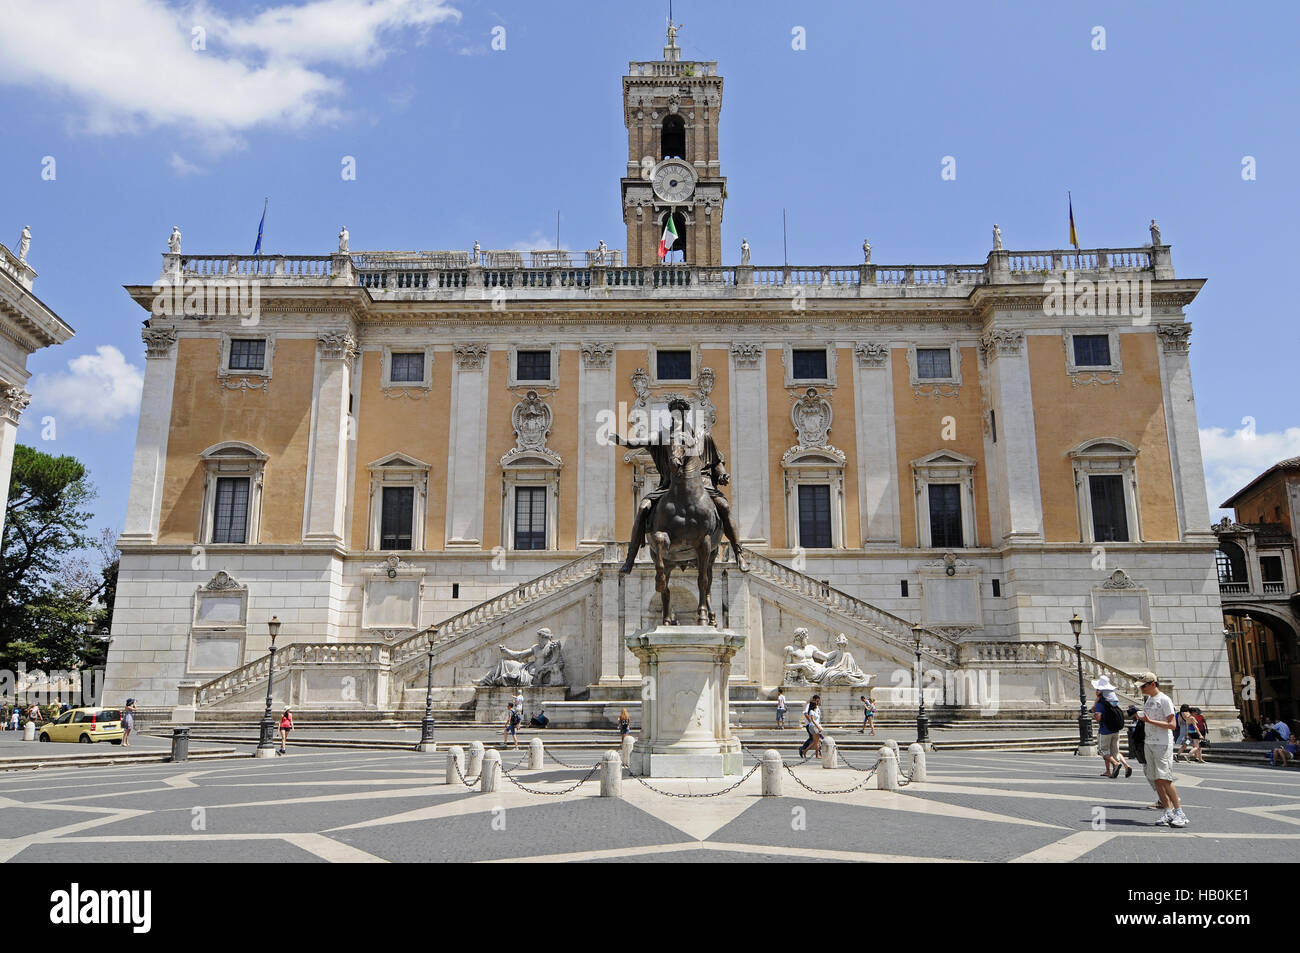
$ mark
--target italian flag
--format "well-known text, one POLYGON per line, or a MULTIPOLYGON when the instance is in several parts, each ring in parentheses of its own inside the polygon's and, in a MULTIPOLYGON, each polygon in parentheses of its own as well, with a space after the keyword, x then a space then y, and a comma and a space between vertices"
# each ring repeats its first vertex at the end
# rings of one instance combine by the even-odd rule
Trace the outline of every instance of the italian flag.
POLYGON ((678 234, 674 225, 672 212, 666 219, 665 226, 658 248, 658 256, 661 261, 665 260, 670 249, 671 250, 678 240, 678 234))

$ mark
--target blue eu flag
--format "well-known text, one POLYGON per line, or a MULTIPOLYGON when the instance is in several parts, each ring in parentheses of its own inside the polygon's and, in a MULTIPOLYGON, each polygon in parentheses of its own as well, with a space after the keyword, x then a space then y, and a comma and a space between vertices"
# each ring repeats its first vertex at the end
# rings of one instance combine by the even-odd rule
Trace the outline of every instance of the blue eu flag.
POLYGON ((264 210, 258 228, 257 237, 253 254, 256 255, 260 254, 262 244, 263 232, 267 207, 269 199, 264 202, 264 210))

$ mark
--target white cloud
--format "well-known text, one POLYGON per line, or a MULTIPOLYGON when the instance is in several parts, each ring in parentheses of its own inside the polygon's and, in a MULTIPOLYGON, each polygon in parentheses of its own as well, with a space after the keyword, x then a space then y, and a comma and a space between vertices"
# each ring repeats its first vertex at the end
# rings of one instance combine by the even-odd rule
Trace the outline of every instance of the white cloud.
POLYGON ((110 430, 122 419, 137 413, 140 404, 143 382, 142 369, 127 362, 121 351, 110 345, 100 345, 94 354, 85 354, 68 361, 68 372, 36 375, 27 387, 33 396, 32 403, 40 416, 53 415, 57 426, 87 427, 98 430, 110 430))
MULTIPOLYGON (((1199 431, 1210 507, 1213 516, 1220 504, 1271 466, 1281 460, 1300 455, 1300 426, 1272 432, 1255 432, 1253 419, 1247 418, 1242 427, 1229 434, 1223 427, 1204 428, 1199 431)), ((1230 515, 1229 511, 1223 511, 1221 515, 1230 515)))
POLYGON ((173 171, 177 176, 182 177, 201 173, 203 169, 185 159, 174 151, 171 155, 169 162, 173 171))
POLYGON ((261 124, 295 126, 336 121, 341 115, 342 80, 308 64, 358 66, 376 63, 388 52, 384 42, 398 31, 415 31, 421 40, 434 24, 460 19, 460 14, 440 0, 319 0, 271 7, 249 18, 227 18, 200 5, 170 6, 160 0, 66 0, 7 0, 0 38, 0 83, 53 90, 68 96, 83 110, 79 120, 92 132, 113 133, 161 126, 180 127, 210 150, 240 146, 240 133, 261 124), (204 49, 192 50, 196 29, 203 29, 204 49))

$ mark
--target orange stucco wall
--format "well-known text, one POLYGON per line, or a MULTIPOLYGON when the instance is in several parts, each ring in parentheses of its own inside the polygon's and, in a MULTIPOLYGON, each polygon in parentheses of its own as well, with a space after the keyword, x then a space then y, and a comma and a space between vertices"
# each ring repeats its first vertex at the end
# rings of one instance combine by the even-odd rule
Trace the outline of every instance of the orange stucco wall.
POLYGON ((978 546, 990 546, 987 468, 984 452, 978 355, 976 347, 961 348, 961 383, 956 397, 916 395, 911 385, 906 349, 894 348, 891 352, 896 428, 900 526, 902 546, 918 546, 912 461, 944 448, 977 460, 974 472, 975 520, 978 546), (945 439, 945 430, 951 431, 952 439, 945 439))
POLYGON ((357 413, 357 449, 350 547, 357 549, 366 548, 369 513, 369 464, 394 453, 401 453, 429 465, 425 529, 425 550, 444 549, 449 436, 451 355, 445 352, 435 352, 431 378, 432 390, 410 390, 419 397, 387 397, 382 390, 382 350, 367 350, 360 357, 361 381, 357 413))
POLYGON ((177 364, 158 541, 166 543, 193 543, 201 537, 199 524, 205 476, 201 453, 214 444, 231 440, 247 443, 268 455, 264 475, 260 541, 264 543, 301 542, 316 344, 314 340, 279 338, 272 359, 272 376, 264 390, 237 391, 224 388, 216 375, 220 360, 220 341, 216 338, 183 337, 178 341, 177 364))
POLYGON ((1120 333, 1121 367, 1117 383, 1074 386, 1067 371, 1062 335, 1031 335, 1027 338, 1046 541, 1081 541, 1070 451, 1087 439, 1120 437, 1138 448, 1137 476, 1142 534, 1145 540, 1165 541, 1178 539, 1173 482, 1155 333, 1120 333))

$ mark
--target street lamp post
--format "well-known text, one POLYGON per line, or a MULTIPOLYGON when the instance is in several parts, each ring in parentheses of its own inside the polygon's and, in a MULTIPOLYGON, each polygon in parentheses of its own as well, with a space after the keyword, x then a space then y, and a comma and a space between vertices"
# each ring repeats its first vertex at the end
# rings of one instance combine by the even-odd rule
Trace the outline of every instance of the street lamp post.
POLYGON ((1080 636, 1082 625, 1082 620, 1075 611, 1069 622, 1074 636, 1078 677, 1080 708, 1078 719, 1080 740, 1076 755, 1087 755, 1094 754, 1095 745, 1092 733, 1092 720, 1088 712, 1082 669, 1080 636))
POLYGON ((918 623, 911 628, 914 639, 916 663, 916 685, 918 694, 917 733, 917 743, 928 749, 930 744, 929 731, 929 720, 925 710, 924 690, 922 683, 921 650, 923 627, 918 623))
POLYGON ((275 641, 280 629, 281 623, 274 615, 267 624, 270 637, 268 677, 268 682, 265 711, 260 727, 260 740, 256 753, 256 758, 273 757, 276 750, 274 738, 275 724, 272 712, 275 651, 276 653, 275 641))
POLYGON ((421 740, 417 750, 424 752, 431 752, 436 750, 435 737, 435 727, 433 715, 433 687, 432 682, 433 670, 435 629, 431 628, 428 633, 426 702, 426 706, 421 728, 421 740))

